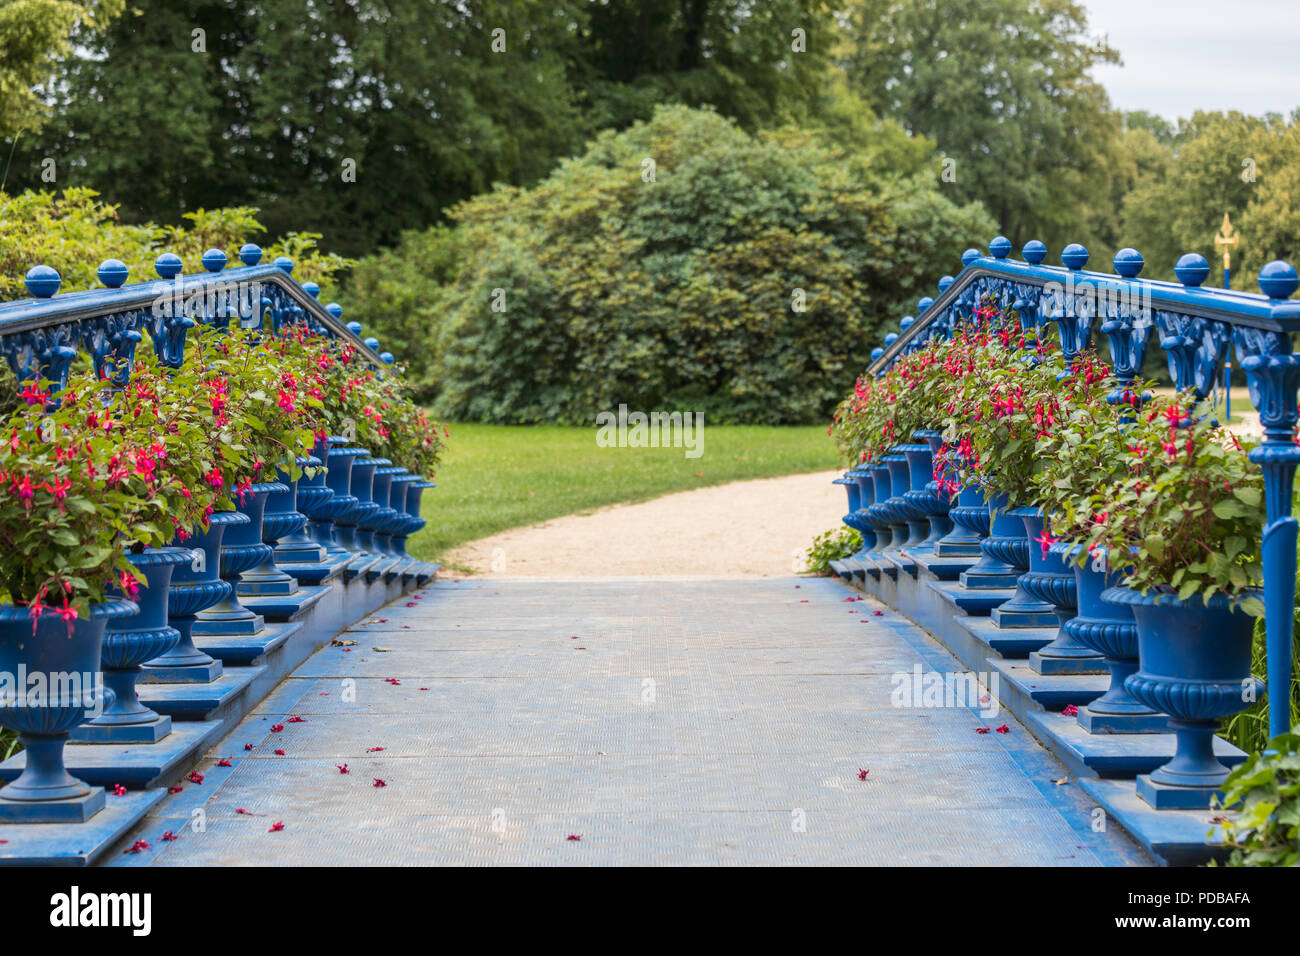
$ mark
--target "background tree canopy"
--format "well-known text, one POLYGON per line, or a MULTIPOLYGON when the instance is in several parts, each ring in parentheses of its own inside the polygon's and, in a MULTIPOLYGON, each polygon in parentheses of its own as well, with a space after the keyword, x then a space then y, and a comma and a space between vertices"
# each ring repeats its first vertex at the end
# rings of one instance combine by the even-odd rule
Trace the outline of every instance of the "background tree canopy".
POLYGON ((1148 276, 1170 278, 1178 255, 1197 250, 1218 264, 1212 238, 1227 211, 1239 231, 1233 285, 1253 290, 1257 268, 1271 258, 1300 258, 1300 118, 1199 112, 1180 121, 1114 110, 1090 71, 1120 55, 1092 35, 1079 0, 375 0, 4 0, 0 5, 0 143, 13 275, 41 257, 63 262, 110 234, 143 264, 158 245, 255 218, 277 237, 359 260, 328 260, 346 287, 338 294, 395 353, 410 358, 427 394, 447 413, 496 420, 573 419, 599 399, 694 403, 724 417, 783 422, 821 414, 828 375, 848 378, 880 321, 895 322, 943 271, 955 271, 955 251, 1003 232, 1017 245, 1039 237, 1053 262, 1066 242, 1084 242, 1100 270, 1123 245, 1143 251, 1148 276), (506 289, 507 313, 483 312, 485 289, 506 289), (794 287, 809 294, 808 312, 791 311, 794 287), (640 162, 658 163, 658 182, 641 182, 640 162))

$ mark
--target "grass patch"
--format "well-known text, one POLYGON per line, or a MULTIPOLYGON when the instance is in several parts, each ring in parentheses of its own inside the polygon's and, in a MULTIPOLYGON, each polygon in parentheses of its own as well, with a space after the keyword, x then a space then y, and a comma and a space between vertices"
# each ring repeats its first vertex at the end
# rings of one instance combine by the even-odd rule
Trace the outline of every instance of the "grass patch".
POLYGON ((509 529, 617 503, 642 501, 668 493, 734 481, 836 468, 837 454, 824 426, 705 426, 700 458, 687 459, 682 448, 606 448, 595 445, 596 427, 465 425, 451 425, 450 445, 437 477, 438 487, 424 492, 422 513, 429 524, 408 542, 408 551, 423 560, 435 560, 457 545, 509 529))

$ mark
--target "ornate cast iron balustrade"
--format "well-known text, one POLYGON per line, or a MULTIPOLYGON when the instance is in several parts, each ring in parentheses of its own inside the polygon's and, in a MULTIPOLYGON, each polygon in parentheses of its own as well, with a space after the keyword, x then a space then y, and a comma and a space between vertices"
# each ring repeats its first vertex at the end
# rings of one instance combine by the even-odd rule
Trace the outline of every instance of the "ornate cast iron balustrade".
POLYGON ((33 298, 0 304, 0 352, 20 379, 44 376, 60 389, 79 350, 91 355, 98 373, 107 372, 118 385, 127 382, 135 350, 147 331, 161 362, 176 368, 183 359, 186 331, 200 322, 261 328, 266 321, 276 330, 299 323, 354 345, 363 359, 378 368, 392 361, 392 355, 378 352, 376 340, 360 338, 358 323, 342 323, 340 306, 318 302, 314 282, 301 285, 292 279, 293 263, 286 256, 263 266, 261 249, 250 242, 240 249, 241 267, 226 269, 227 257, 219 250, 210 250, 201 258, 206 272, 183 276, 181 259, 170 252, 159 256, 155 264, 157 280, 126 284, 127 268, 118 260, 106 260, 97 272, 105 288, 59 295, 60 275, 48 266, 37 266, 28 271, 26 285, 33 298))
POLYGON ((880 375, 900 356, 951 336, 985 299, 1018 313, 1022 331, 1043 334, 1053 324, 1067 360, 1089 347, 1096 333, 1107 338, 1118 385, 1109 398, 1118 404, 1134 386, 1151 338, 1163 349, 1176 389, 1192 389, 1199 399, 1210 395, 1232 348, 1247 377, 1252 402, 1260 414, 1265 439, 1249 455, 1263 470, 1266 486, 1266 523, 1262 544, 1265 586, 1270 733, 1288 732, 1296 574, 1297 522, 1292 516, 1292 490, 1300 452, 1295 440, 1300 357, 1293 353, 1292 334, 1300 330, 1300 301, 1290 299, 1300 282, 1295 269, 1284 261, 1270 262, 1257 278, 1262 294, 1202 287, 1210 272, 1206 258, 1193 252, 1181 257, 1175 267, 1177 283, 1138 278, 1145 262, 1135 249, 1123 249, 1114 257, 1114 274, 1086 270, 1088 250, 1076 243, 1062 250, 1060 267, 1044 264, 1048 249, 1036 239, 1023 246, 1021 262, 1008 258, 1013 244, 1000 236, 990 242, 987 256, 969 248, 961 257, 962 271, 938 280, 939 295, 919 300, 916 317, 907 316, 873 353, 868 373, 880 375))

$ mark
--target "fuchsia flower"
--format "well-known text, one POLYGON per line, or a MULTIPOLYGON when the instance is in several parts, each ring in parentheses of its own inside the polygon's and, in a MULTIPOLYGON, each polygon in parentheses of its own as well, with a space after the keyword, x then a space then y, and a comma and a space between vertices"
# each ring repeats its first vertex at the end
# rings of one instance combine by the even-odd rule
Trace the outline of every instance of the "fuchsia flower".
POLYGON ((41 391, 38 386, 29 383, 20 391, 20 396, 28 406, 37 405, 43 405, 49 397, 49 393, 41 391))
POLYGON ((130 571, 121 571, 119 577, 119 585, 124 594, 130 599, 135 599, 139 594, 140 589, 136 578, 130 571))
POLYGON ((220 470, 214 467, 208 473, 205 477, 211 487, 220 489, 223 485, 223 478, 220 470))
POLYGON ((289 413, 294 413, 294 405, 293 396, 282 389, 278 393, 277 404, 280 408, 289 413))
POLYGON ((1052 537, 1048 529, 1045 526, 1040 535, 1032 539, 1039 543, 1042 550, 1043 559, 1047 557, 1051 545, 1057 540, 1052 537))

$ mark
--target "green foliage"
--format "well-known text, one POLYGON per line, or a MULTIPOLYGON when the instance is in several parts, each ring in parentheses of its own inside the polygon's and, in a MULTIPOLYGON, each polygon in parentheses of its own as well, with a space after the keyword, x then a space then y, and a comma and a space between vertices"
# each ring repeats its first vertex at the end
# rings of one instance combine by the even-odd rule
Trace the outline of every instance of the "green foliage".
POLYGON ((844 525, 817 536, 806 552, 807 563, 806 572, 826 576, 833 573, 829 563, 833 560, 842 560, 857 552, 862 546, 862 539, 859 532, 844 525))
POLYGON ((848 153, 823 134, 789 128, 753 137, 715 113, 672 107, 620 134, 604 134, 532 190, 500 188, 453 209, 457 233, 411 238, 395 255, 360 263, 351 293, 380 339, 407 340, 417 387, 443 418, 496 422, 591 421, 596 412, 626 401, 631 407, 704 411, 711 421, 792 422, 812 420, 833 408, 840 382, 868 360, 877 316, 890 316, 933 284, 934 263, 954 260, 970 234, 986 233, 991 224, 977 207, 956 207, 914 177, 900 179, 876 166, 873 152, 848 153), (390 314, 383 296, 403 283, 402 266, 424 302, 405 297, 390 314))
MULTIPOLYGON (((1224 721, 1219 733, 1232 744, 1247 753, 1259 753, 1268 743, 1269 725, 1268 698, 1265 694, 1246 708, 1224 721)), ((1255 620, 1252 647, 1251 673, 1262 680, 1267 678, 1266 622, 1262 616, 1255 620)), ((1293 667, 1290 700, 1290 726, 1300 725, 1300 668, 1293 667)), ((1300 661, 1300 604, 1294 610, 1292 661, 1300 661)))
POLYGON ((934 138, 945 155, 956 161, 953 180, 941 183, 942 161, 933 160, 930 175, 955 202, 982 201, 998 222, 1000 231, 1018 245, 1034 237, 1056 249, 1071 241, 1085 242, 1096 255, 1114 211, 1104 197, 1109 189, 1119 123, 1100 84, 1090 76, 1093 65, 1119 61, 1116 52, 1088 36, 1085 6, 1075 0, 971 0, 957 5, 940 0, 857 0, 848 5, 842 61, 850 84, 877 114, 898 119, 907 129, 934 138))
POLYGON ((1229 817, 1223 825, 1226 845, 1232 850, 1228 866, 1300 866, 1300 735, 1294 731, 1273 738, 1268 744, 1269 754, 1255 753, 1230 773, 1223 787, 1223 806, 1240 810, 1240 815, 1234 820, 1229 817))
MULTIPOLYGON (((125 225, 118 221, 117 207, 99 202, 93 189, 71 188, 60 194, 44 191, 30 191, 14 194, 0 192, 0 299, 26 298, 22 277, 31 266, 45 263, 58 271, 62 279, 61 293, 101 287, 95 273, 102 260, 115 257, 128 265, 131 283, 157 278, 152 265, 160 251, 172 251, 182 258, 186 272, 202 272, 201 255, 210 248, 222 248, 231 263, 238 264, 237 248, 265 231, 254 208, 238 207, 195 211, 184 215, 187 226, 125 225)), ((285 254, 295 261, 294 277, 299 281, 315 280, 322 286, 322 297, 328 299, 334 290, 333 277, 352 261, 317 250, 318 234, 290 233, 264 249, 263 263, 285 254)))
POLYGON ((1300 198, 1300 110, 1287 119, 1277 115, 1254 117, 1236 113, 1197 112, 1164 141, 1141 129, 1126 134, 1125 145, 1136 158, 1138 172, 1122 200, 1121 219, 1126 242, 1141 250, 1148 265, 1146 275, 1173 280, 1173 265, 1184 252, 1201 252, 1215 268, 1208 285, 1220 285, 1222 256, 1213 241, 1227 212, 1239 239, 1232 251, 1232 287, 1257 292, 1256 278, 1261 267, 1275 258, 1295 259, 1300 253, 1300 232, 1295 213, 1300 198))
POLYGON ((0 7, 0 136, 14 137, 22 131, 36 129, 46 118, 47 110, 32 88, 47 76, 57 59, 70 51, 72 36, 79 29, 81 36, 92 37, 123 11, 123 0, 7 0, 0 7))
MULTIPOLYGON (((313 0, 132 0, 129 12, 105 32, 80 30, 56 80, 41 90, 53 114, 46 133, 18 144, 10 184, 39 187, 43 157, 54 157, 60 176, 94 187, 121 204, 126 220, 175 223, 185 210, 234 204, 259 206, 272 233, 306 229, 331 236, 331 248, 352 256, 396 241, 403 231, 436 223, 445 208, 500 183, 533 184, 599 129, 626 126, 665 102, 708 103, 750 128, 810 115, 818 105, 833 20, 826 0, 611 0, 477 0, 473 3, 317 2, 313 0), (808 31, 807 53, 790 52, 794 27, 808 31)), ((83 6, 52 0, 23 0, 22 6, 83 6)))

